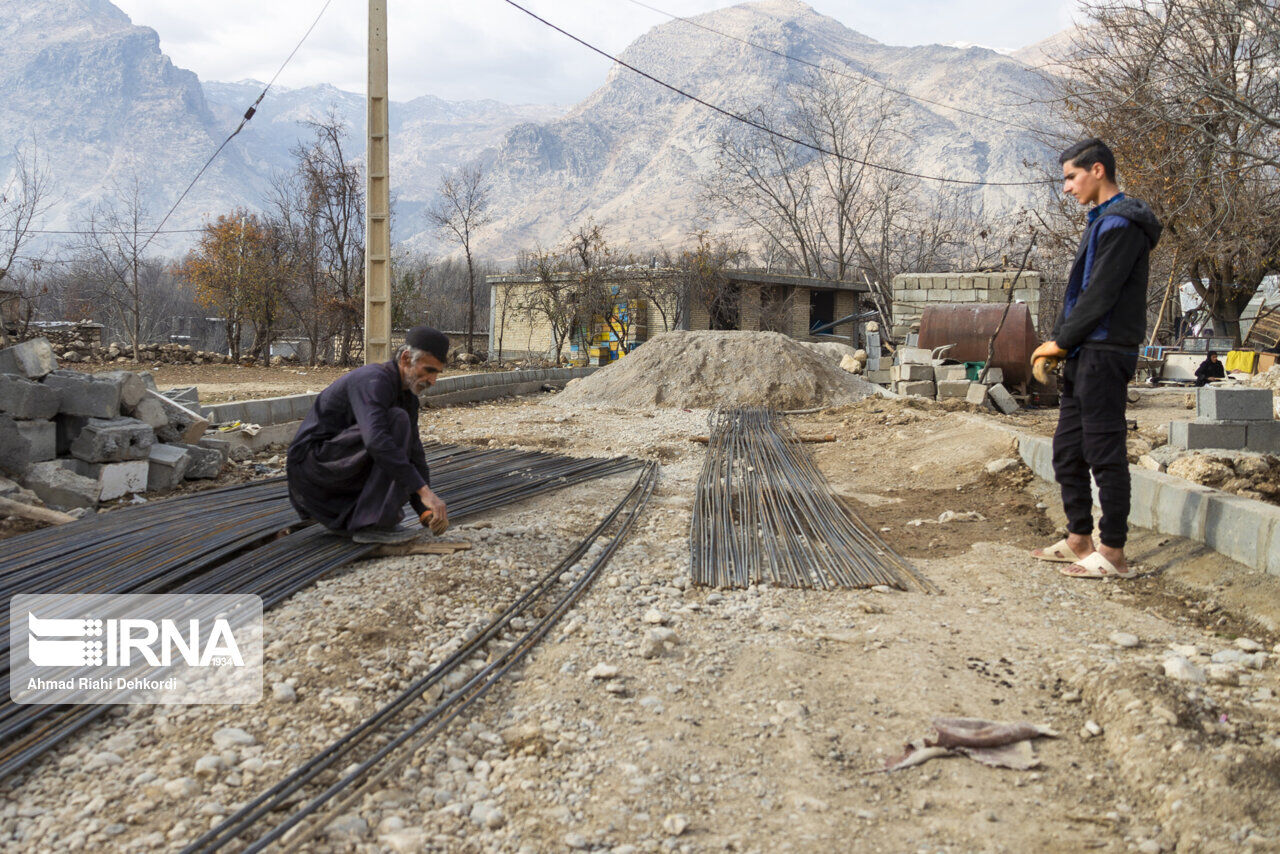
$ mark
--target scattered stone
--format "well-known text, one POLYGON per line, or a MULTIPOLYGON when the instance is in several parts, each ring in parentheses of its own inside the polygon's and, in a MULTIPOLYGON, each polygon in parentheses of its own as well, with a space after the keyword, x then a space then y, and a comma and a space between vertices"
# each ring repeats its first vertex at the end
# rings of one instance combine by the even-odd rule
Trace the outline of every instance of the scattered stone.
POLYGON ((669 622, 670 618, 656 608, 650 608, 642 617, 642 622, 652 625, 664 625, 669 622))
POLYGON ((603 663, 598 663, 587 672, 588 677, 594 679, 611 679, 617 676, 620 671, 619 666, 603 663))
POLYGON ((294 687, 286 682, 277 682, 272 685, 272 696, 275 701, 283 703, 293 703, 298 699, 294 687))
POLYGON ((210 754, 202 757, 197 760, 194 767, 194 773, 197 778, 201 778, 210 779, 218 776, 225 764, 221 756, 210 754))
POLYGON ((241 728, 223 728, 214 732, 212 739, 214 744, 218 749, 223 750, 236 747, 253 745, 257 743, 256 738, 241 728))
POLYGON ((360 697, 347 695, 333 697, 329 700, 332 704, 348 715, 354 715, 360 707, 360 697))
POLYGON ((333 837, 346 837, 352 839, 361 839, 368 835, 369 829, 368 823, 357 814, 349 813, 335 819, 326 826, 326 835, 333 837))
POLYGON ((1092 736, 1096 737, 1103 734, 1103 730, 1102 726, 1092 719, 1088 719, 1083 726, 1086 731, 1092 736))
POLYGON ((1011 470, 1021 465, 1021 460, 1017 458, 1003 458, 988 462, 985 466, 986 472, 994 474, 1011 470))
POLYGON ((1236 638, 1235 646, 1239 649, 1245 652, 1252 653, 1262 651, 1264 648, 1262 644, 1254 640, 1244 637, 1236 638))
POLYGON ((1119 647, 1129 649, 1138 647, 1141 642, 1137 636, 1131 633, 1117 631, 1110 634, 1109 639, 1111 643, 1119 647))
POLYGON ((662 826, 664 831, 671 836, 682 836, 689 827, 689 821, 687 817, 682 814, 672 814, 664 818, 662 826))
POLYGON ((1225 664, 1211 663, 1205 667, 1205 671, 1208 681, 1216 684, 1229 685, 1238 685, 1239 679, 1237 670, 1233 665, 1225 664))
POLYGON ((588 840, 583 834, 576 832, 569 832, 564 837, 564 844, 569 848, 575 850, 583 850, 589 847, 590 844, 588 840))
POLYGON ((181 800, 192 797, 200 791, 200 787, 197 781, 190 777, 182 777, 165 783, 162 787, 163 791, 172 798, 181 800))
POLYGON ((1204 671, 1179 654, 1166 659, 1163 663, 1163 668, 1166 675, 1174 679, 1199 683, 1204 682, 1206 678, 1204 671))

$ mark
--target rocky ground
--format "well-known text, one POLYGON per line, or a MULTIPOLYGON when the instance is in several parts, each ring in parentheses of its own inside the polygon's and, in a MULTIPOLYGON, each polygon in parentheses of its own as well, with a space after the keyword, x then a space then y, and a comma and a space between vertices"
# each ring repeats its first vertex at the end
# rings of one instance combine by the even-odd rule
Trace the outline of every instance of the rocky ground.
MULTIPOLYGON (((1027 548, 1057 538, 1054 496, 1014 460, 1008 434, 940 405, 875 399, 795 418, 801 434, 835 433, 839 441, 809 446, 833 487, 943 590, 943 595, 865 591, 705 590, 686 584, 691 498, 705 448, 689 439, 706 431, 706 410, 626 411, 555 406, 545 397, 423 412, 423 438, 597 455, 631 454, 661 461, 661 479, 648 513, 594 586, 525 665, 373 797, 335 818, 313 850, 472 851, 1267 851, 1280 850, 1280 686, 1278 584, 1192 544, 1137 531, 1130 551, 1148 573, 1134 582, 1069 580, 1027 556, 1027 548), (1036 740, 1039 768, 1015 772, 950 757, 891 774, 879 772, 907 741, 927 736, 936 714, 1049 724, 1061 737, 1036 740)), ((446 536, 473 544, 458 555, 368 560, 308 589, 268 614, 265 700, 257 707, 131 707, 85 731, 2 790, 0 841, 5 850, 172 850, 181 846, 360 721, 415 676, 442 659, 580 539, 624 494, 631 479, 619 476, 456 525, 446 536)))

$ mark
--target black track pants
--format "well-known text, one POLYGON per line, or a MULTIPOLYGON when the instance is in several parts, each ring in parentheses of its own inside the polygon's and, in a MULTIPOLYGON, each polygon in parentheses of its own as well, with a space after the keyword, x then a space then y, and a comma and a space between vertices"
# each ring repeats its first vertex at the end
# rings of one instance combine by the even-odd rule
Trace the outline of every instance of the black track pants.
POLYGON ((1127 458, 1125 414, 1127 387, 1136 370, 1137 354, 1082 347, 1077 356, 1067 360, 1064 366, 1059 420, 1053 443, 1053 463, 1056 479, 1060 486, 1069 533, 1091 536, 1093 531, 1092 500, 1090 472, 1098 486, 1102 514, 1099 526, 1100 541, 1106 546, 1123 549, 1127 537, 1130 502, 1130 481, 1127 458))

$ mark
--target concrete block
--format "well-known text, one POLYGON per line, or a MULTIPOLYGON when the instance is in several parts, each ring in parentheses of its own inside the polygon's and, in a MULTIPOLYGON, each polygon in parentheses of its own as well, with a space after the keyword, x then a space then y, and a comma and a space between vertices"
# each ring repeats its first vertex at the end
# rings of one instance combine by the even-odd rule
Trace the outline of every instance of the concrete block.
POLYGON ((56 427, 53 421, 16 421, 17 431, 25 438, 29 445, 28 458, 32 463, 55 459, 57 455, 56 436, 56 427))
POLYGON ((196 443, 208 428, 210 422, 201 415, 174 401, 168 399, 156 392, 149 390, 145 399, 154 400, 160 404, 168 420, 168 425, 181 441, 188 443, 196 443))
POLYGON ((167 491, 175 488, 182 482, 192 459, 186 449, 177 445, 163 444, 154 444, 150 450, 147 484, 147 492, 167 491))
POLYGON ((968 395, 971 383, 967 380, 938 381, 936 385, 937 400, 956 399, 966 399, 968 395))
POLYGON ((936 383, 928 381, 904 381, 898 383, 895 389, 898 394, 931 398, 935 398, 936 394, 936 383))
POLYGON ((120 388, 113 383, 96 381, 91 375, 60 370, 48 375, 44 380, 44 385, 57 390, 60 399, 59 412, 63 414, 106 419, 117 418, 120 414, 120 388))
POLYGON ((198 445, 199 447, 217 451, 220 455, 224 465, 230 457, 232 442, 228 440, 207 436, 200 438, 198 445))
POLYGON ((17 476, 22 476, 27 472, 31 464, 30 455, 30 444, 25 436, 19 432, 16 421, 8 415, 0 414, 0 471, 17 476))
POLYGON ((1130 467, 1130 482, 1131 486, 1129 524, 1149 528, 1156 528, 1158 519, 1158 498, 1163 486, 1159 479, 1149 476, 1156 473, 1149 470, 1130 467))
POLYGON ((956 365, 945 365, 934 367, 935 380, 940 383, 947 382, 967 381, 966 367, 962 364, 956 365))
POLYGON ((265 401, 269 407, 271 424, 283 423, 288 421, 293 420, 293 405, 290 397, 277 397, 265 401))
POLYGON ((49 341, 44 338, 35 338, 4 349, 0 351, 0 374, 14 374, 28 379, 39 380, 58 368, 58 364, 55 353, 49 341))
POLYGON ((60 461, 49 461, 33 464, 23 481, 24 486, 34 492, 46 504, 57 509, 94 508, 98 502, 100 493, 98 481, 80 475, 69 469, 60 461))
POLYGON ((870 382, 882 385, 887 385, 893 381, 891 377, 892 369, 882 369, 880 370, 870 370, 865 373, 865 378, 870 382))
POLYGON ((992 367, 987 370, 985 376, 979 371, 979 377, 980 381, 987 385, 1003 384, 1003 369, 996 367, 992 367))
POLYGON ((988 394, 987 387, 980 383, 970 383, 968 391, 965 398, 968 403, 981 406, 987 402, 988 394))
POLYGON ((223 455, 216 449, 202 447, 198 445, 179 444, 174 446, 184 450, 189 454, 190 458, 188 466, 184 475, 184 479, 207 479, 216 478, 221 471, 224 461, 223 455))
POLYGON ((1249 421, 1246 428, 1246 449, 1253 452, 1280 455, 1280 421, 1249 421))
POLYGON ((133 409, 132 414, 134 418, 145 423, 154 430, 168 425, 169 419, 162 406, 157 401, 145 396, 133 409))
POLYGON ((59 403, 58 391, 18 375, 5 374, 0 376, 0 411, 16 419, 31 420, 52 418, 57 414, 59 403))
POLYGON ((1169 434, 1169 444, 1182 449, 1226 449, 1239 450, 1245 448, 1247 436, 1247 422, 1208 421, 1197 419, 1193 421, 1176 421, 1170 423, 1169 434))
POLYGON ((91 463, 76 459, 63 461, 72 470, 83 477, 97 481, 99 490, 99 501, 108 501, 130 494, 142 493, 146 491, 149 462, 141 459, 122 462, 104 463, 91 463))
POLYGON ((900 347, 896 352, 896 362, 901 365, 914 364, 928 366, 932 366, 932 356, 930 350, 913 347, 900 347))
POLYGON ((155 431, 143 421, 130 418, 90 419, 70 446, 70 453, 78 459, 92 463, 113 462, 136 459, 147 459, 155 438, 155 431))
POLYGON ((999 411, 1005 414, 1011 414, 1019 410, 1019 404, 1002 384, 995 384, 988 387, 988 392, 993 403, 999 411))
POLYGON ((89 417, 58 414, 54 420, 56 431, 57 452, 58 456, 64 456, 70 453, 70 446, 90 420, 89 417))
POLYGON ((267 400, 244 401, 244 407, 248 422, 263 426, 275 423, 272 416, 271 407, 271 402, 267 400))
POLYGON ((146 389, 153 391, 158 391, 153 374, 149 371, 143 371, 138 374, 146 389))
POLYGON ((160 393, 167 398, 190 408, 198 407, 200 403, 197 386, 188 387, 169 389, 160 393))
POLYGON ((931 302, 946 302, 949 298, 949 292, 944 289, 932 288, 924 292, 927 300, 931 302))
POLYGON ((112 383, 118 387, 120 403, 125 410, 133 410, 144 397, 147 387, 140 374, 127 371, 111 371, 93 375, 96 380, 112 383))
POLYGON ((1255 568, 1265 566, 1269 558, 1267 552, 1277 526, 1280 522, 1280 507, 1226 493, 1216 492, 1207 498, 1204 542, 1222 554, 1255 568))
POLYGON ((1153 479, 1162 486, 1156 496, 1155 516, 1157 521, 1152 527, 1159 531, 1204 542, 1209 497, 1219 494, 1217 490, 1166 474, 1151 472, 1146 476, 1153 479))
POLYGON ((1270 421, 1274 419, 1274 394, 1270 389, 1205 386, 1196 390, 1197 419, 1223 421, 1270 421))
POLYGON ((933 366, 927 365, 910 363, 906 364, 895 365, 890 368, 893 382, 934 381, 935 377, 933 366))

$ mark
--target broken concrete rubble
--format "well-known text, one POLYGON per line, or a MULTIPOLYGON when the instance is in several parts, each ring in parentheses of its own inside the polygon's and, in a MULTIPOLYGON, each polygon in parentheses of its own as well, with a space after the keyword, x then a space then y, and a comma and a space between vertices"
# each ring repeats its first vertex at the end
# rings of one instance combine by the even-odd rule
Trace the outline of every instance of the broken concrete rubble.
POLYGON ((28 379, 37 380, 43 378, 57 368, 56 354, 48 340, 44 338, 35 338, 4 349, 0 351, 0 373, 19 375, 28 379))
POLYGON ((55 424, 49 421, 16 421, 17 431, 26 439, 29 445, 28 458, 31 462, 37 462, 51 460, 57 457, 55 424))
POLYGON ((147 487, 149 492, 164 491, 176 488, 183 480, 190 465, 191 457, 185 448, 170 444, 155 444, 150 449, 147 487))
POLYGON ((45 504, 59 509, 94 508, 100 499, 100 487, 97 480, 84 477, 65 466, 63 461, 55 460, 36 463, 32 465, 23 481, 24 485, 35 493, 45 504))
POLYGON ((120 413, 120 388, 114 383, 95 380, 91 375, 61 370, 48 374, 44 381, 44 385, 57 391, 60 399, 59 412, 63 414, 108 419, 117 417, 120 413))
POLYGON ((216 478, 221 471, 224 461, 224 455, 217 449, 188 444, 176 444, 172 446, 186 451, 190 457, 187 469, 184 475, 185 479, 207 479, 216 478))
POLYGON ((146 491, 149 464, 147 460, 131 460, 123 462, 101 463, 92 463, 76 459, 67 461, 71 470, 83 477, 97 481, 99 489, 99 501, 106 501, 146 491))
POLYGON ((70 453, 78 459, 93 463, 114 462, 135 459, 146 459, 155 439, 155 433, 146 423, 135 419, 118 417, 111 419, 90 419, 70 446, 70 453))
POLYGON ((33 419, 51 419, 57 414, 59 406, 59 397, 57 391, 43 384, 29 380, 19 375, 5 374, 0 376, 0 411, 20 420, 33 419))

